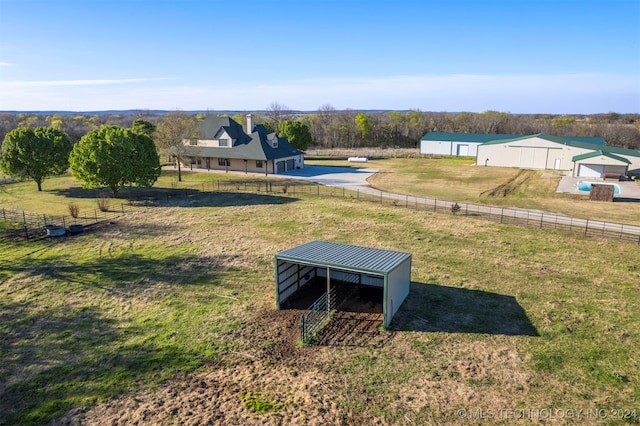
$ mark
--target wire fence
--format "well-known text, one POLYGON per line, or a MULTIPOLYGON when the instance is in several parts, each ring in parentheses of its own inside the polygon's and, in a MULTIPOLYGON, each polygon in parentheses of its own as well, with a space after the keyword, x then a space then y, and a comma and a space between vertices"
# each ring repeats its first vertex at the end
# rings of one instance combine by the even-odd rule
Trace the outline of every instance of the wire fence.
POLYGON ((51 229, 52 227, 68 229, 70 226, 81 225, 84 227, 89 227, 99 223, 113 220, 128 212, 132 211, 134 207, 123 203, 116 209, 111 209, 104 211, 97 209, 74 217, 70 215, 50 215, 11 209, 0 208, 0 217, 3 221, 13 223, 13 227, 8 228, 8 232, 9 236, 22 237, 29 239, 38 238, 47 235, 47 228, 51 229))
POLYGON ((209 192, 241 192, 279 194, 290 196, 307 195, 328 198, 340 198, 418 210, 429 211, 436 213, 460 215, 499 223, 576 233, 591 237, 615 239, 640 245, 640 226, 588 219, 581 219, 562 215, 522 209, 498 207, 492 207, 405 195, 393 194, 368 187, 350 187, 326 186, 308 182, 298 183, 270 181, 248 181, 223 182, 219 181, 204 182, 170 195, 171 197, 182 196, 187 197, 191 195, 209 192))
POLYGON ((585 236, 615 239, 640 245, 640 226, 586 219, 581 219, 560 215, 523 209, 492 207, 405 195, 393 194, 367 187, 352 187, 326 186, 305 181, 293 183, 289 181, 244 180, 246 181, 207 181, 180 188, 159 189, 155 188, 137 190, 128 197, 128 204, 122 204, 119 209, 103 212, 97 209, 91 214, 76 218, 69 216, 54 216, 2 209, 0 219, 21 224, 22 231, 30 238, 47 225, 56 224, 65 227, 69 224, 74 223, 89 225, 109 220, 134 209, 140 205, 154 205, 181 199, 204 196, 213 193, 246 193, 291 196, 301 195, 328 198, 340 198, 444 214, 451 214, 501 223, 581 234, 585 236))
POLYGON ((426 211, 443 214, 451 214, 500 223, 583 234, 585 236, 615 239, 640 245, 640 226, 588 219, 582 219, 567 216, 524 209, 492 207, 405 195, 393 194, 367 187, 355 188, 322 185, 309 182, 302 183, 253 181, 229 182, 214 181, 202 183, 167 195, 167 200, 171 197, 188 197, 196 193, 217 192, 242 192, 280 194, 289 196, 306 195, 328 198, 340 198, 426 211))

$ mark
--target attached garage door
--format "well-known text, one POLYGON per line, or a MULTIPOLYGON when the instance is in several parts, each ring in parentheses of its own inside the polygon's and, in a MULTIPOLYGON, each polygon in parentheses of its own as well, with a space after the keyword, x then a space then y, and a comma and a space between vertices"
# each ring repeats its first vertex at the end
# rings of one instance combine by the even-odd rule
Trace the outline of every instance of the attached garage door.
POLYGON ((599 178, 603 176, 604 170, 604 165, 586 164, 579 164, 578 175, 580 177, 592 177, 599 178))
POLYGON ((292 170, 295 168, 295 161, 294 159, 290 159, 286 161, 286 167, 287 171, 292 170))
POLYGON ((283 161, 281 161, 276 163, 276 173, 279 174, 285 172, 285 162, 283 161))

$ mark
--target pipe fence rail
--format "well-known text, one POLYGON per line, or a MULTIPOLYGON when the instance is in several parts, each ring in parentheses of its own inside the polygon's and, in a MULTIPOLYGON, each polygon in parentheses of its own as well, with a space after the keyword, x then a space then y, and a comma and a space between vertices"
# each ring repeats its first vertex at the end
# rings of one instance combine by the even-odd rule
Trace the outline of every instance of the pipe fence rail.
POLYGON ((333 281, 329 293, 326 292, 321 296, 304 312, 300 316, 300 329, 302 342, 306 344, 311 344, 315 342, 324 328, 331 320, 332 315, 334 311, 339 310, 354 292, 356 287, 348 284, 357 284, 358 280, 354 273, 350 275, 354 275, 354 279, 349 279, 348 275, 344 276, 347 280, 333 281))
POLYGON ((306 344, 310 344, 314 342, 322 329, 330 320, 332 311, 335 310, 337 288, 332 288, 330 292, 325 293, 316 300, 305 312, 300 315, 300 329, 302 342, 306 344))

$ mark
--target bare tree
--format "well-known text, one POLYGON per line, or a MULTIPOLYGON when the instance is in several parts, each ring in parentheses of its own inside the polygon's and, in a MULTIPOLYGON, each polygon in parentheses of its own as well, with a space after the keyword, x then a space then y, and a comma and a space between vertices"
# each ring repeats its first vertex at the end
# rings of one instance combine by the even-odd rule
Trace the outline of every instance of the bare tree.
POLYGON ((158 124, 155 133, 154 141, 156 142, 160 151, 165 153, 171 157, 177 163, 178 171, 178 181, 182 181, 181 170, 181 164, 186 156, 186 142, 199 136, 198 125, 195 117, 178 111, 167 113, 158 124))
POLYGON ((267 109, 265 114, 266 116, 266 120, 272 127, 277 133, 279 129, 279 122, 286 120, 293 119, 293 115, 290 109, 286 106, 277 102, 273 102, 267 109))

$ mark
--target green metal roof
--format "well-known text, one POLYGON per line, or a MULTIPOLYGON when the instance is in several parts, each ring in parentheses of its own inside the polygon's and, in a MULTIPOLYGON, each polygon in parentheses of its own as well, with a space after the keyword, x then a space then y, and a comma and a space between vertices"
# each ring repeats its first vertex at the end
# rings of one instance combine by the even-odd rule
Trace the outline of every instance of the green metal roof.
POLYGON ((560 144, 578 148, 586 149, 596 151, 602 151, 609 154, 627 155, 636 157, 640 157, 640 151, 622 148, 606 146, 595 143, 584 142, 584 140, 590 138, 581 137, 577 138, 569 137, 562 137, 554 136, 542 133, 539 134, 524 136, 512 139, 500 140, 486 142, 481 145, 492 145, 509 143, 536 137, 560 144))
POLYGON ((595 151, 575 156, 572 159, 573 162, 575 162, 595 157, 602 156, 608 157, 627 164, 632 164, 629 160, 625 158, 599 150, 600 151, 595 151))
POLYGON ((602 146, 606 145, 603 137, 594 137, 572 136, 558 137, 541 133, 534 135, 506 134, 489 134, 467 133, 429 132, 423 136, 421 140, 426 141, 446 141, 469 142, 488 144, 496 144, 514 140, 529 138, 535 136, 546 138, 550 140, 557 139, 559 143, 573 142, 593 144, 602 146))
POLYGON ((412 257, 410 253, 401 252, 330 242, 314 240, 305 244, 275 254, 276 259, 287 260, 342 269, 375 273, 384 275, 390 272, 407 259, 412 257))
POLYGON ((421 140, 426 141, 448 141, 471 142, 482 143, 490 141, 516 138, 522 135, 500 134, 489 134, 467 133, 459 133, 437 132, 429 132, 422 137, 421 140))

